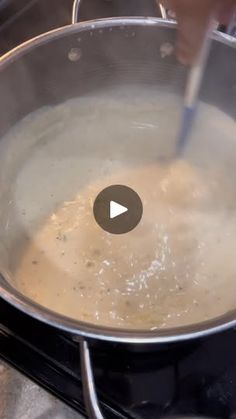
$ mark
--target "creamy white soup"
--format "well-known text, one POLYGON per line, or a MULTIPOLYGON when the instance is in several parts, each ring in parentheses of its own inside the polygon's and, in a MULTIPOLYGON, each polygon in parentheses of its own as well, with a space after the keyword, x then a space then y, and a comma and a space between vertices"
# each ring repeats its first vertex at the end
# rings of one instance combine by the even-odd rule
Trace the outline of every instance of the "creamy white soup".
POLYGON ((53 108, 43 109, 27 117, 9 133, 8 137, 21 144, 22 156, 29 150, 26 157, 20 157, 13 190, 15 204, 21 228, 28 237, 12 273, 15 286, 23 293, 40 304, 65 315, 83 321, 109 326, 126 328, 153 329, 184 325, 203 321, 223 314, 236 307, 236 189, 235 185, 236 167, 236 122, 221 111, 209 105, 200 104, 194 132, 184 154, 175 159, 175 143, 182 102, 177 97, 162 93, 132 92, 114 92, 104 95, 75 99, 53 108), (104 231, 97 225, 93 215, 93 203, 98 193, 104 188, 115 183, 130 186, 139 194, 143 204, 143 217, 138 226, 127 234, 113 235, 104 231))

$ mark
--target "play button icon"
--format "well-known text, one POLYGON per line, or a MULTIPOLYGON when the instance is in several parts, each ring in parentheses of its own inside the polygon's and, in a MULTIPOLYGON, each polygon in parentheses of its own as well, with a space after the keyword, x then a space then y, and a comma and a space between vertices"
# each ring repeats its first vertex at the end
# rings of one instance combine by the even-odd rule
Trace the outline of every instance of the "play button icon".
POLYGON ((141 219, 143 211, 143 208, 141 200, 138 194, 132 189, 123 185, 113 185, 106 188, 99 193, 94 202, 93 211, 95 219, 99 226, 106 231, 113 234, 124 234, 134 229, 138 224, 141 219))
POLYGON ((128 211, 128 208, 121 205, 116 202, 112 201, 110 201, 110 219, 112 219, 128 211))

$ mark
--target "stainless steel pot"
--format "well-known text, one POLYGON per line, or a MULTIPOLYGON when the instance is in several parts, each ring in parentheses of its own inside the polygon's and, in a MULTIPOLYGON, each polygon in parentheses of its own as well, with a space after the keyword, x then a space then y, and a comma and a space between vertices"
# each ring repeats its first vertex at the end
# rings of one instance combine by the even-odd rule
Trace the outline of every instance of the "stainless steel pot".
MULTIPOLYGON (((173 54, 162 59, 160 52, 163 43, 175 44, 175 24, 161 19, 149 18, 121 18, 87 22, 55 30, 33 39, 14 49, 0 59, 0 137, 7 133, 9 129, 29 113, 45 105, 53 105, 89 92, 108 88, 114 85, 123 86, 132 84, 146 86, 168 88, 179 94, 183 94, 187 70, 178 63, 173 54)), ((49 310, 33 302, 16 290, 10 280, 9 272, 15 255, 21 246, 22 239, 11 193, 11 185, 15 176, 8 169, 16 157, 14 153, 14 144, 0 144, 1 153, 0 164, 0 216, 1 224, 0 259, 1 263, 0 288, 1 297, 22 311, 39 320, 72 333, 80 343, 85 390, 89 412, 92 418, 102 418, 95 392, 87 339, 92 339, 141 345, 150 344, 174 343, 203 336, 236 326, 236 309, 220 317, 200 324, 158 331, 116 329, 89 324, 71 319, 49 310)), ((236 40, 230 37, 215 33, 212 50, 201 93, 201 97, 205 102, 213 104, 236 119, 236 40), (216 70, 220 62, 220 69, 216 70)))

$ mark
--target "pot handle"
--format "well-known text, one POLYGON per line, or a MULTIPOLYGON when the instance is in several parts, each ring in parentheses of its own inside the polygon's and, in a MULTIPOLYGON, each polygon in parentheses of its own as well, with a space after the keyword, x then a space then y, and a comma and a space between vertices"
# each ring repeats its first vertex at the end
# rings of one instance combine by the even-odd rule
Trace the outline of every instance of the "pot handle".
POLYGON ((72 15, 72 24, 74 24, 78 23, 79 20, 78 19, 79 11, 81 0, 74 0, 73 4, 72 15))
POLYGON ((161 14, 161 17, 164 19, 168 19, 167 12, 165 8, 162 4, 163 3, 159 3, 160 10, 161 14))
POLYGON ((83 387, 83 391, 84 399, 88 415, 90 419, 105 419, 100 409, 95 386, 93 371, 91 360, 90 353, 87 341, 84 339, 80 341, 80 354, 81 372, 83 387))
MULTIPOLYGON (((75 24, 79 22, 79 18, 78 20, 79 14, 79 9, 81 4, 82 3, 80 2, 84 0, 74 0, 73 4, 72 15, 72 24, 75 24)), ((161 15, 161 16, 163 19, 167 19, 167 13, 163 5, 161 3, 159 4, 161 15)))
MULTIPOLYGON (((89 419, 105 419, 101 411, 97 397, 94 379, 92 366, 89 348, 88 343, 84 338, 80 342, 80 352, 81 374, 82 378, 84 399, 89 419)), ((166 419, 189 419, 190 416, 183 416, 165 416, 166 419)), ((201 416, 192 416, 191 415, 191 419, 210 419, 210 418, 201 416)), ((213 417, 211 419, 215 419, 213 417)))

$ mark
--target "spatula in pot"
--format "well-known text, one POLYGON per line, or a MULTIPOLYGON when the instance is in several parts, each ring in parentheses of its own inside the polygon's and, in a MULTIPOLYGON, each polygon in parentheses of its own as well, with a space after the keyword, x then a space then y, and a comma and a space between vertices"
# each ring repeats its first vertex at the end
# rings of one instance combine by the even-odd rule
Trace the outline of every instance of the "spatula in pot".
POLYGON ((214 25, 212 23, 206 33, 198 58, 196 62, 190 69, 184 99, 184 104, 181 122, 180 129, 177 140, 176 153, 179 157, 183 152, 189 140, 191 131, 195 117, 197 104, 202 80, 206 66, 207 61, 209 54, 211 43, 211 38, 212 32, 215 27, 215 22, 214 25))

